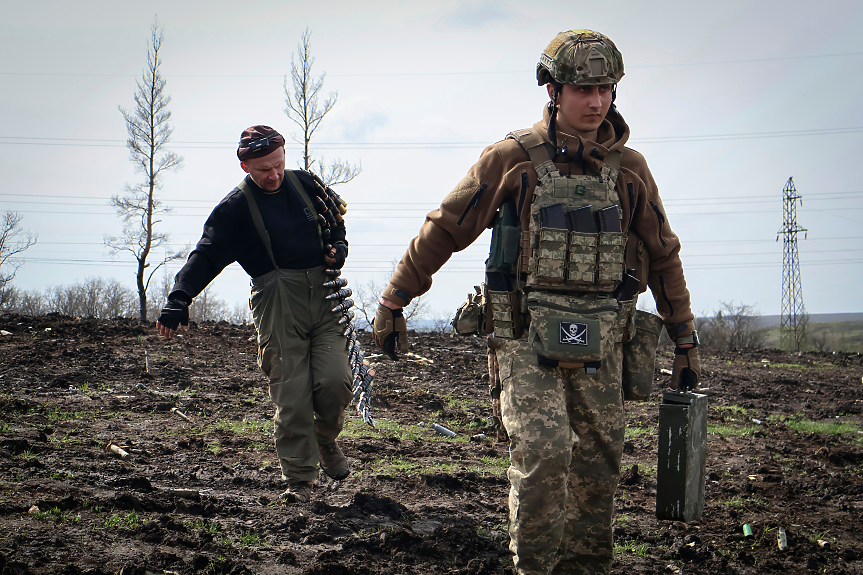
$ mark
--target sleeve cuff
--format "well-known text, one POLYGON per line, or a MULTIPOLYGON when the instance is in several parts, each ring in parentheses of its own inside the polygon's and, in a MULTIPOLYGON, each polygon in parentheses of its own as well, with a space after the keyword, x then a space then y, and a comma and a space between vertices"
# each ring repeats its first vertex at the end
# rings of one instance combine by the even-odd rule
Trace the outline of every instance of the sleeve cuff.
POLYGON ((406 292, 396 288, 390 284, 387 287, 381 295, 382 297, 395 303, 403 307, 407 306, 413 298, 406 292))

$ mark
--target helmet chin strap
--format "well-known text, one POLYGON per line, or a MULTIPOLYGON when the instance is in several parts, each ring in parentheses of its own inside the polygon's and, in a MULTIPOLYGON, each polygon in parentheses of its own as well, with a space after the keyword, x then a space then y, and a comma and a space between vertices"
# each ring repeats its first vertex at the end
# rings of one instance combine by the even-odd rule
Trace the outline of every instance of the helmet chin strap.
POLYGON ((556 126, 556 118, 558 106, 557 103, 560 92, 562 89, 562 84, 556 82, 552 82, 553 88, 553 93, 552 100, 549 102, 548 107, 550 117, 547 130, 547 134, 551 143, 555 146, 559 154, 566 154, 566 148, 561 149, 557 147, 556 126))

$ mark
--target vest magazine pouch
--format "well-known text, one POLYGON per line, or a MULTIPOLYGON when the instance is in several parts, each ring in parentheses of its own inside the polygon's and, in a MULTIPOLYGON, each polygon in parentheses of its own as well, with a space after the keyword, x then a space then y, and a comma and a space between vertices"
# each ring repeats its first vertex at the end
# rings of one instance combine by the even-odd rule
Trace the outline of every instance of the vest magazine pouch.
POLYGON ((618 283, 622 279, 624 268, 624 237, 622 233, 616 232, 604 232, 599 234, 598 243, 597 282, 601 283, 608 282, 618 283))
POLYGON ((451 324, 457 334, 466 336, 478 334, 482 332, 484 327, 483 308, 483 296, 477 286, 476 293, 468 294, 467 301, 460 306, 456 312, 451 324))
POLYGON ((567 229, 541 228, 538 234, 538 240, 535 252, 534 264, 532 268, 533 282, 528 277, 528 283, 535 285, 557 285, 562 284, 565 278, 565 267, 567 256, 567 229))
POLYGON ((596 278, 597 260, 597 234, 573 232, 569 234, 569 258, 567 276, 568 281, 573 282, 594 283, 596 278))
POLYGON ((491 320, 491 328, 494 338, 517 339, 522 335, 522 326, 519 302, 519 292, 515 291, 511 292, 489 290, 486 286, 485 290, 486 313, 491 320))
POLYGON ((636 310, 634 320, 634 334, 629 342, 622 344, 622 383, 624 399, 637 401, 647 399, 651 393, 655 370, 656 354, 660 335, 663 325, 662 318, 652 313, 636 310))
POLYGON ((579 298, 541 292, 533 292, 527 295, 527 305, 530 316, 530 323, 528 331, 528 340, 536 354, 549 359, 567 362, 589 362, 600 361, 607 346, 619 340, 616 327, 618 315, 617 300, 579 298))

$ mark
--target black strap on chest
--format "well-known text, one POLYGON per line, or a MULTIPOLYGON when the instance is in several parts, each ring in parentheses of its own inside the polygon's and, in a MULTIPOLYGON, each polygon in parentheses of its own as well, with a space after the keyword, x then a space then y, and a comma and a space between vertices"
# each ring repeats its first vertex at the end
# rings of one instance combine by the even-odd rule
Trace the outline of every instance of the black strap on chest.
MULTIPOLYGON (((264 224, 262 216, 259 207, 252 191, 244 178, 238 186, 238 187, 245 197, 249 206, 252 219, 256 229, 264 245, 275 270, 279 269, 273 254, 271 240, 264 224)), ((297 175, 291 170, 286 170, 286 174, 289 180, 305 203, 310 213, 316 217, 317 213, 309 196, 297 175)), ((323 241, 321 237, 320 227, 316 225, 318 233, 318 238, 322 249, 323 247, 323 241)))
POLYGON ((246 198, 254 224, 259 235, 270 258, 275 270, 278 270, 279 268, 274 257, 268 232, 265 227, 261 213, 252 191, 244 179, 238 186, 246 198))

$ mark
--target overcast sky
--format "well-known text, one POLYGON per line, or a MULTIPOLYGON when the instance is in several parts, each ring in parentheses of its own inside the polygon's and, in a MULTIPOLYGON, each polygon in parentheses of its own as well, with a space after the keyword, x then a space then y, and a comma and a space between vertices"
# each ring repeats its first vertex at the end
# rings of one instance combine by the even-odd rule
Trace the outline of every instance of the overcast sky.
MULTIPOLYGON (((810 313, 859 311, 863 269, 863 190, 857 174, 863 130, 863 49, 858 41, 863 24, 863 3, 854 1, 594 2, 313 2, 201 2, 5 2, 0 23, 0 151, 0 208, 21 212, 24 227, 39 234, 39 243, 28 251, 15 285, 28 291, 102 275, 135 286, 132 256, 110 256, 102 237, 119 233, 122 225, 108 204, 109 198, 140 179, 127 157, 125 125, 117 106, 132 108, 135 82, 145 65, 150 26, 156 14, 165 31, 162 57, 174 132, 170 148, 184 157, 182 170, 165 175, 159 197, 175 211, 160 224, 177 246, 198 241, 206 215, 244 176, 234 155, 239 134, 248 124, 267 123, 289 137, 298 130, 284 114, 283 80, 304 29, 310 27, 316 73, 327 72, 325 91, 338 91, 338 103, 319 129, 317 154, 362 163, 363 174, 338 190, 349 204, 348 230, 351 252, 345 273, 352 284, 385 280, 428 213, 464 175, 486 145, 539 120, 547 95, 533 80, 539 53, 560 30, 588 27, 611 36, 623 54, 626 72, 618 91, 618 108, 631 127, 630 146, 645 154, 659 187, 673 229, 682 238, 682 256, 695 312, 712 312, 724 301, 754 305, 764 314, 780 314, 782 279, 782 188, 791 176, 804 202, 797 207, 798 223, 809 231, 799 245, 804 300, 810 313)), ((427 298, 436 315, 450 314, 482 277, 489 239, 486 234, 439 271, 427 298)), ((213 292, 231 304, 247 301, 249 282, 235 263, 213 283, 213 292)), ((288 144, 289 167, 300 158, 300 146, 288 144)))

